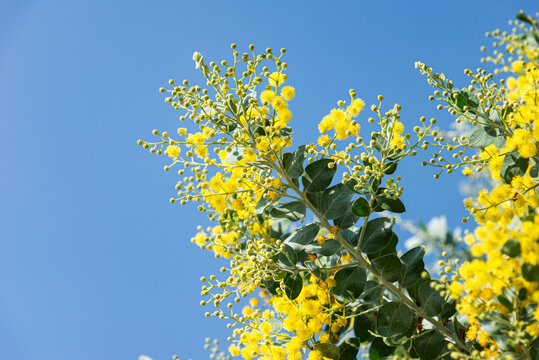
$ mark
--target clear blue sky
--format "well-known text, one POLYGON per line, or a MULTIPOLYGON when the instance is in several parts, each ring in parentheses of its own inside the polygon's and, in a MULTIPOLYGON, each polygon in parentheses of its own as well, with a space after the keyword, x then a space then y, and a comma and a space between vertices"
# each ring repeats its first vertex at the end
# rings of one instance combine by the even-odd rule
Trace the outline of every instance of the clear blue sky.
MULTIPOLYGON (((138 138, 150 138, 152 128, 175 131, 178 116, 156 90, 171 78, 200 81, 191 58, 196 49, 208 59, 228 58, 231 41, 245 48, 251 41, 260 49, 286 47, 290 82, 298 91, 292 107, 297 144, 313 141, 317 136, 315 125, 352 86, 370 104, 382 92, 389 103, 402 103, 404 123, 413 124, 422 115, 450 120, 425 99, 431 90, 412 64, 419 59, 463 84, 463 68, 479 66, 480 46, 488 43, 483 34, 497 27, 507 27, 507 21, 521 8, 531 13, 538 10, 536 1, 268 1, 98 1, 0 1, 0 124, 2 177, 0 191, 0 359, 70 360, 75 359, 134 360, 142 353, 159 360, 178 354, 182 358, 207 359, 203 346, 204 336, 224 338, 227 333, 224 322, 205 319, 199 303, 200 276, 214 273, 220 265, 189 242, 197 223, 207 223, 193 208, 168 204, 177 175, 161 171, 165 161, 135 145, 138 138)), ((409 219, 426 219, 448 212, 450 226, 457 226, 464 211, 456 189, 457 177, 446 177, 434 182, 431 171, 409 160, 402 168, 409 219)))

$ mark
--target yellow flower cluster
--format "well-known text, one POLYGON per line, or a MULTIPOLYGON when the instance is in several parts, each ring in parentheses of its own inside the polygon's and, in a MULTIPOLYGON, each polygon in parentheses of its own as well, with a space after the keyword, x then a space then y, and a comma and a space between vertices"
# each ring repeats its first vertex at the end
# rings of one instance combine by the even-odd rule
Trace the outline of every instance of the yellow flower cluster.
MULTIPOLYGON (((449 286, 450 295, 458 301, 457 309, 461 314, 466 314, 471 325, 466 334, 467 338, 472 341, 476 341, 487 350, 487 357, 499 357, 498 344, 478 323, 488 314, 495 312, 503 315, 510 319, 525 307, 536 307, 539 302, 539 282, 526 280, 524 266, 539 266, 539 216, 535 212, 539 205, 539 197, 536 190, 539 183, 530 173, 535 161, 527 162, 519 175, 512 176, 510 183, 501 176, 505 165, 514 165, 505 158, 516 151, 520 158, 528 159, 536 155, 539 138, 538 107, 539 73, 535 64, 531 63, 525 65, 520 61, 515 61, 512 70, 523 73, 517 79, 510 77, 507 81, 507 99, 514 104, 515 112, 506 116, 510 132, 504 144, 499 147, 492 144, 481 150, 479 157, 489 169, 492 180, 498 183, 490 190, 484 189, 480 191, 476 201, 468 199, 465 204, 480 225, 474 232, 466 235, 463 240, 471 247, 471 253, 474 259, 464 263, 458 268, 449 286)), ((515 343, 520 342, 524 332, 532 338, 539 336, 539 311, 534 311, 534 320, 523 324, 518 322, 511 325, 515 327, 521 326, 522 333, 515 343)), ((469 167, 464 170, 465 175, 469 175, 472 171, 469 167)))
POLYGON ((343 107, 331 110, 329 114, 324 117, 318 126, 320 133, 324 134, 318 140, 319 145, 326 146, 331 142, 328 132, 333 129, 335 138, 339 140, 344 140, 351 136, 357 136, 359 133, 360 125, 352 119, 358 116, 365 106, 364 100, 358 98, 356 99, 353 98, 351 104, 346 108, 343 107))
MULTIPOLYGON (((301 360, 306 350, 319 343, 332 343, 338 340, 337 332, 347 324, 343 311, 332 297, 330 289, 336 284, 332 277, 324 281, 311 276, 311 283, 305 285, 297 298, 291 301, 285 294, 271 297, 266 300, 266 306, 271 306, 271 310, 256 309, 246 306, 243 310, 243 317, 251 321, 247 327, 235 330, 234 335, 240 339, 229 348, 231 354, 248 360, 257 356, 261 359, 301 360), (274 340, 284 340, 285 344, 281 348, 272 344, 274 340)), ((308 359, 322 359, 320 351, 315 350, 310 352, 308 359)), ((256 301, 250 305, 257 305, 256 301)))

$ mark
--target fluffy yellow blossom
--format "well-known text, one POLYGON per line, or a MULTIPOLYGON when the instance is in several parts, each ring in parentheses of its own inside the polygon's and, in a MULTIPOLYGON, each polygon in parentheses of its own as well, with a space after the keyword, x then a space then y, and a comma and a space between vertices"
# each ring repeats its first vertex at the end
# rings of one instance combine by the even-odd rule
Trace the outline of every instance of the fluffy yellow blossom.
POLYGON ((175 145, 169 145, 165 151, 165 154, 171 157, 172 158, 176 158, 179 156, 180 152, 181 151, 179 146, 175 145))
POLYGON ((295 96, 295 90, 293 87, 289 86, 284 86, 281 90, 281 95, 284 99, 288 101, 292 100, 295 96))

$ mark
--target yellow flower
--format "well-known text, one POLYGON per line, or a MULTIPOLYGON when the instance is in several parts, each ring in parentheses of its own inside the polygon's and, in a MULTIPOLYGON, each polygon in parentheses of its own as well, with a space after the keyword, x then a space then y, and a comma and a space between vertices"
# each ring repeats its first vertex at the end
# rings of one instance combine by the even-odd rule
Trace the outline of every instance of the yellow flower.
POLYGON ((284 86, 281 90, 281 95, 284 99, 288 101, 292 100, 295 96, 295 90, 293 87, 289 86, 284 86))
POLYGON ((327 135, 322 135, 318 138, 317 142, 320 146, 325 147, 326 147, 330 144, 331 140, 329 136, 327 135))
POLYGON ((233 356, 235 357, 240 355, 240 350, 236 345, 232 344, 231 344, 228 349, 229 353, 233 356))
POLYGON ((180 152, 180 147, 176 145, 169 145, 165 151, 166 152, 164 153, 172 158, 176 158, 179 156, 180 152))
POLYGON ((354 99, 351 104, 347 109, 348 114, 353 117, 357 117, 361 111, 362 111, 365 106, 365 102, 361 99, 357 98, 358 99, 354 99))
POLYGON ((329 115, 326 115, 319 124, 318 127, 320 133, 323 133, 328 131, 333 128, 335 124, 335 120, 329 115))
POLYGON ((268 80, 271 86, 276 87, 277 87, 283 84, 287 77, 286 75, 278 72, 273 72, 268 78, 268 80))

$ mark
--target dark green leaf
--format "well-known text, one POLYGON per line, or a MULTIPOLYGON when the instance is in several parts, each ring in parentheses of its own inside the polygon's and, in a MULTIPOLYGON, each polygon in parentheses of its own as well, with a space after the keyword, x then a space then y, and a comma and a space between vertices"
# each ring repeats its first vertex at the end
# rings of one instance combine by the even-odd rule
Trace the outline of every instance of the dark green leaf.
POLYGON ((380 250, 379 251, 367 254, 369 259, 372 260, 387 254, 397 254, 396 247, 398 243, 398 236, 393 232, 392 231, 391 237, 388 243, 380 250))
POLYGON ((297 178, 303 174, 303 164, 307 156, 307 152, 305 149, 305 145, 301 145, 296 151, 288 156, 285 163, 285 168, 287 175, 291 178, 297 178))
POLYGON ((388 337, 400 334, 404 334, 408 329, 414 325, 415 318, 413 313, 408 306, 401 302, 390 302, 383 305, 379 310, 377 318, 377 332, 384 337, 388 337))
POLYGON ((514 176, 522 176, 526 173, 529 163, 529 159, 520 157, 516 151, 515 151, 508 154, 504 157, 503 164, 501 171, 500 170, 502 180, 509 185, 514 176))
POLYGON ((537 27, 537 23, 534 18, 522 12, 520 12, 516 14, 516 18, 519 20, 529 24, 530 25, 537 27))
POLYGON ((269 214, 274 218, 285 218, 291 221, 296 221, 300 220, 305 216, 306 212, 306 206, 302 202, 298 201, 292 201, 294 202, 287 203, 282 206, 278 208, 273 208, 269 214))
POLYGON ((283 242, 298 251, 302 250, 308 245, 312 245, 315 240, 317 233, 318 235, 319 227, 318 223, 312 223, 297 229, 283 242))
POLYGON ((378 212, 385 210, 390 211, 396 213, 402 213, 406 211, 405 206, 399 198, 395 199, 390 195, 380 194, 382 195, 377 195, 376 201, 377 205, 374 210, 378 212))
POLYGON ((537 180, 537 179, 539 176, 539 156, 535 155, 537 156, 535 156, 531 158, 533 161, 533 166, 530 168, 529 175, 533 178, 537 180))
POLYGON ((420 305, 428 316, 437 316, 441 313, 443 305, 445 301, 436 290, 431 287, 431 281, 426 281, 419 287, 418 292, 418 298, 420 305))
POLYGON ((539 281, 539 265, 532 265, 528 263, 524 263, 522 266, 522 273, 525 280, 532 281, 539 281))
POLYGON ((372 260, 371 263, 375 271, 379 274, 386 280, 390 282, 395 282, 399 280, 402 276, 402 264, 400 260, 396 254, 389 253, 372 260))
POLYGON ((385 247, 389 242, 391 238, 392 234, 392 228, 395 222, 394 218, 381 217, 383 218, 377 218, 372 220, 367 223, 366 228, 365 234, 362 242, 360 246, 361 251, 367 253, 373 253, 379 251, 385 247))
POLYGON ((339 346, 340 353, 339 360, 355 360, 360 348, 360 340, 357 338, 348 338, 343 341, 339 346))
POLYGON ((296 252, 295 252, 293 248, 287 245, 286 244, 283 250, 278 256, 278 262, 288 268, 293 268, 297 262, 298 261, 296 252))
POLYGON ((364 198, 360 197, 357 199, 352 203, 351 212, 355 215, 359 217, 364 217, 369 215, 370 213, 370 207, 369 202, 364 198))
POLYGON ((360 298, 363 302, 367 304, 372 303, 378 303, 380 300, 382 296, 383 290, 381 286, 375 281, 371 280, 368 280, 365 285, 364 290, 360 298))
POLYGON ((295 299, 300 295, 303 285, 303 280, 301 276, 297 274, 293 274, 285 280, 285 292, 287 296, 290 300, 294 300, 295 299))
POLYGON ((387 163, 385 168, 384 172, 386 175, 390 175, 394 173, 396 171, 398 163, 396 162, 389 162, 391 163, 387 163))
POLYGON ((340 352, 339 347, 331 343, 315 343, 313 346, 315 350, 317 350, 321 352, 323 356, 331 359, 338 360, 339 358, 340 352))
POLYGON ((414 348, 418 356, 423 360, 432 360, 436 359, 443 349, 445 341, 443 336, 440 332, 433 330, 429 330, 429 332, 422 335, 420 334, 414 341, 414 348))
POLYGON ((448 300, 450 301, 445 301, 442 306, 442 309, 439 315, 440 320, 441 319, 448 319, 456 313, 456 308, 455 301, 453 300, 448 300))
POLYGON ((316 192, 324 190, 330 185, 334 175, 335 175, 337 169, 335 165, 330 169, 327 164, 334 163, 334 161, 330 159, 320 159, 306 166, 304 174, 302 177, 302 183, 306 192, 316 192))
POLYGON ((327 239, 321 247, 321 249, 316 253, 318 253, 324 256, 329 256, 334 254, 341 250, 341 243, 338 241, 334 239, 327 239))
POLYGON ((502 253, 507 255, 511 257, 516 257, 520 255, 521 253, 521 249, 520 242, 516 240, 512 239, 511 239, 507 241, 506 241, 501 250, 502 253))
POLYGON ((475 148, 484 148, 492 144, 495 140, 498 135, 494 127, 490 126, 483 126, 477 128, 471 135, 469 139, 469 146, 475 148))
POLYGON ((369 331, 374 331, 374 321, 369 316, 364 314, 365 315, 359 315, 354 318, 354 332, 357 338, 362 342, 370 341, 373 337, 369 331))
POLYGON ((340 242, 334 239, 327 239, 322 246, 318 244, 318 242, 314 242, 310 245, 305 246, 304 249, 307 253, 315 253, 320 254, 324 256, 329 256, 334 254, 340 250, 341 246, 340 242))
POLYGON ((352 203, 349 203, 347 209, 343 215, 333 220, 334 225, 339 227, 340 231, 348 228, 356 224, 360 217, 359 217, 355 215, 351 212, 352 203))
POLYGON ((510 312, 513 311, 513 305, 510 300, 506 298, 506 297, 502 295, 498 295, 497 298, 499 302, 507 308, 510 312))
POLYGON ((353 227, 351 227, 341 232, 341 235, 345 241, 354 246, 358 246, 357 245, 359 239, 361 228, 353 227))
POLYGON ((346 214, 351 199, 354 194, 346 185, 342 184, 338 184, 334 186, 325 190, 322 196, 321 203, 321 211, 323 216, 327 219, 334 219, 346 214))
POLYGON ((322 191, 318 191, 320 192, 306 192, 306 196, 309 201, 315 208, 319 210, 321 206, 321 204, 322 196, 324 192, 322 191))
POLYGON ((453 93, 457 95, 456 99, 452 97, 451 98, 455 105, 457 107, 462 111, 464 111, 464 106, 468 106, 469 110, 477 108, 479 104, 479 100, 475 94, 471 92, 470 92, 465 88, 464 88, 459 92, 458 92, 453 93))
POLYGON ((382 338, 381 338, 376 337, 373 341, 369 349, 369 359, 372 360, 378 360, 387 357, 392 354, 395 351, 395 347, 392 347, 385 344, 382 338))
POLYGON ((410 287, 421 279, 421 274, 424 270, 424 266, 423 257, 425 253, 424 247, 419 246, 410 250, 403 255, 402 255, 401 259, 404 265, 403 272, 403 278, 398 282, 404 287, 410 287))
POLYGON ((347 268, 339 270, 335 275, 336 286, 334 289, 334 295, 336 300, 340 303, 345 303, 354 300, 360 296, 365 286, 366 278, 366 273, 364 269, 360 267, 356 267, 354 268, 347 268))

